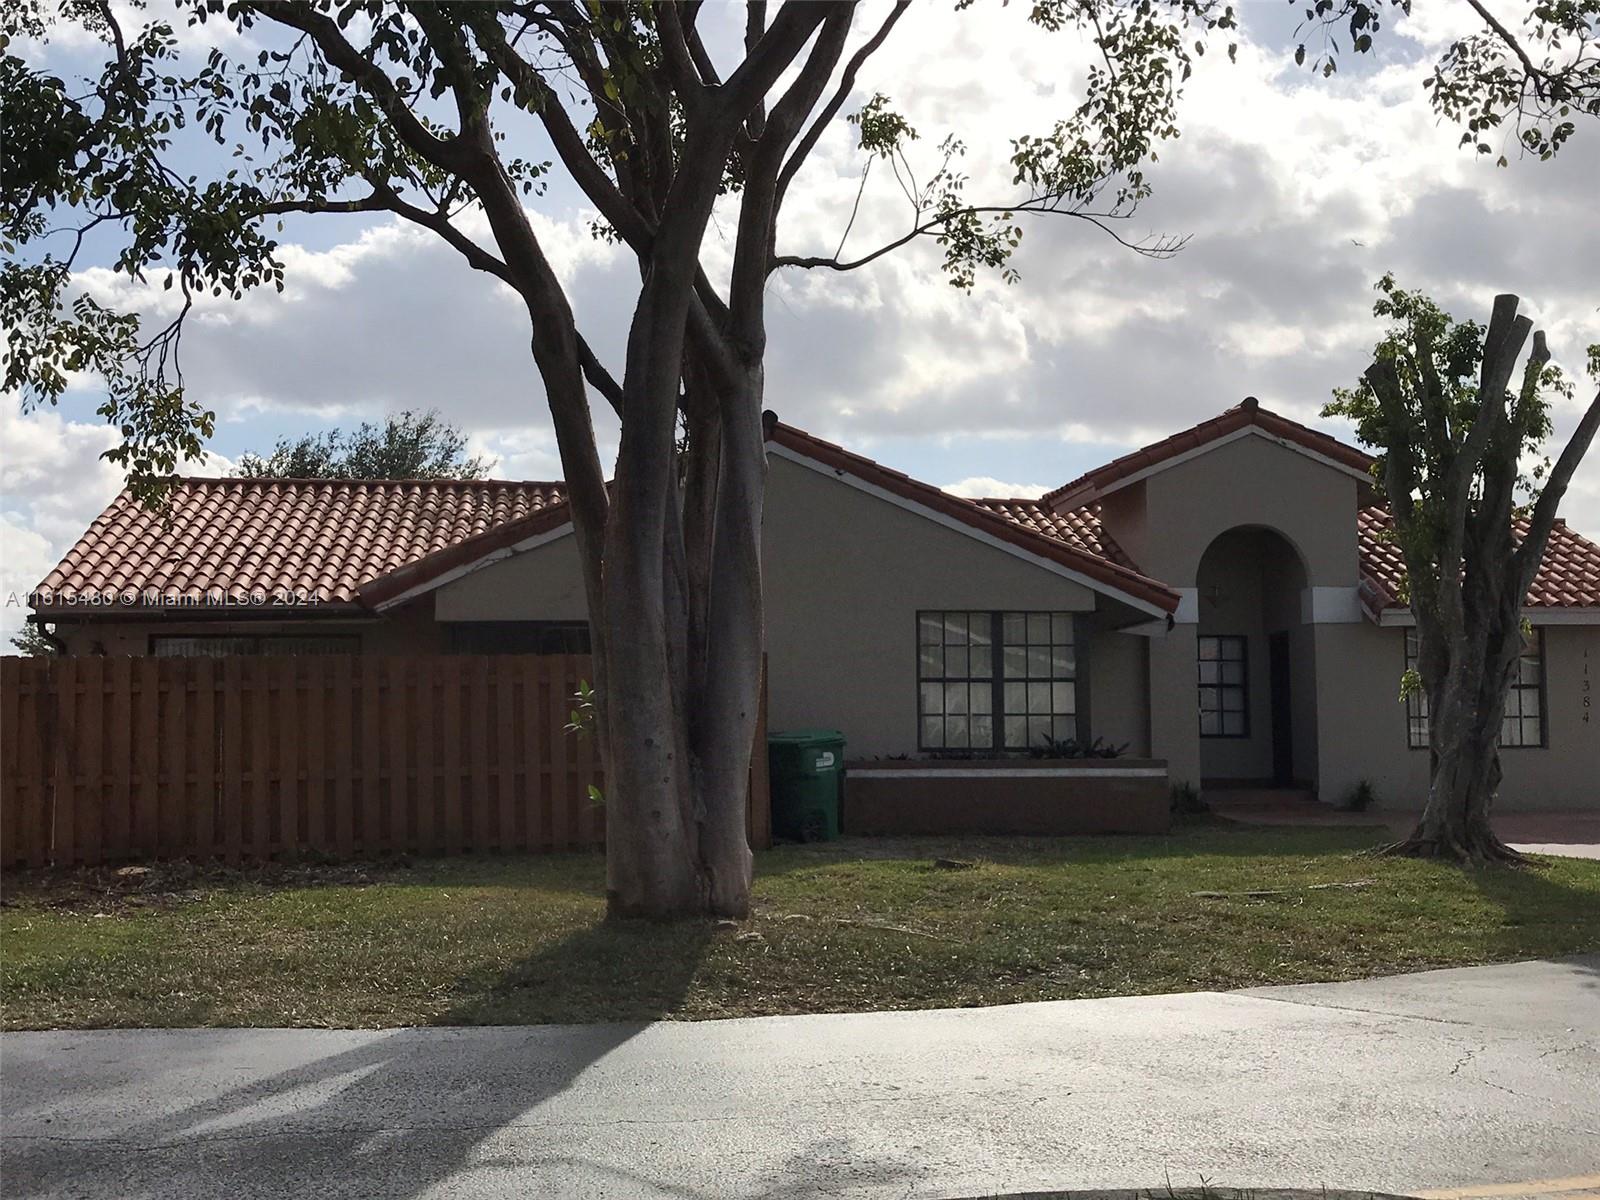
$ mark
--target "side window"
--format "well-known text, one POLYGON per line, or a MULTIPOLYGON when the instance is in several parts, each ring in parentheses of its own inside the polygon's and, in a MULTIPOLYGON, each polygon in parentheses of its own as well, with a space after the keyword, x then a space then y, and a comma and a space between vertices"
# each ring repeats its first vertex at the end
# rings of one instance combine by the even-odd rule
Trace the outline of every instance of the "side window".
POLYGON ((1198 674, 1200 733, 1201 737, 1248 737, 1249 731, 1247 638, 1239 635, 1200 635, 1198 639, 1198 674))
MULTIPOLYGON (((1499 740, 1501 748, 1542 748, 1548 745, 1545 712, 1544 634, 1542 628, 1534 628, 1524 640, 1508 689, 1499 740)), ((1427 696, 1419 689, 1406 698, 1408 747, 1425 750, 1429 745, 1427 696)), ((1417 668, 1418 642, 1415 629, 1405 629, 1405 666, 1408 671, 1417 668)))

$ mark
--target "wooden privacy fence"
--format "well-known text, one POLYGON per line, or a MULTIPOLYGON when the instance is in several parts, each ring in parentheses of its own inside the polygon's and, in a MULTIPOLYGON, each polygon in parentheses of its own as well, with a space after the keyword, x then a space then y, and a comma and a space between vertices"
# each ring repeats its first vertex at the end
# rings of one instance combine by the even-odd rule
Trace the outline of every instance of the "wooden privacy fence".
MULTIPOLYGON (((386 853, 543 852, 603 845, 604 813, 588 792, 606 785, 593 740, 565 730, 579 681, 593 677, 588 656, 0 658, 0 863, 10 866, 189 857, 240 860, 309 849, 340 857, 386 853)), ((757 755, 750 795, 752 844, 770 842, 764 753, 757 755)))

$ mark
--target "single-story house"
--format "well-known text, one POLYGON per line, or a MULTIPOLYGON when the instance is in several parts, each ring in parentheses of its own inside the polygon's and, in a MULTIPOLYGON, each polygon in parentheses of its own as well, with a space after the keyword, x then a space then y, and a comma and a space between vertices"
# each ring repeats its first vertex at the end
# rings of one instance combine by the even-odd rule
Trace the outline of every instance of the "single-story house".
MULTIPOLYGON (((1205 785, 1274 784, 1304 788, 1331 803, 1366 779, 1385 803, 1421 803, 1430 769, 1421 699, 1399 700, 1399 683, 1414 649, 1398 554, 1385 535, 1388 518, 1364 452, 1248 401, 1217 417, 1098 468, 1040 498, 962 499, 784 424, 771 422, 764 547, 771 728, 839 728, 853 758, 999 757, 1040 746, 1045 736, 1126 744, 1128 756, 1166 760, 1172 779, 1205 785)), ((582 652, 588 643, 585 605, 562 485, 558 482, 187 479, 176 488, 169 522, 118 496, 38 588, 33 619, 48 623, 67 654, 582 652)), ((1600 673, 1600 547, 1559 523, 1524 609, 1532 629, 1503 724, 1504 806, 1600 808, 1600 723, 1594 720, 1592 682, 1600 673)))

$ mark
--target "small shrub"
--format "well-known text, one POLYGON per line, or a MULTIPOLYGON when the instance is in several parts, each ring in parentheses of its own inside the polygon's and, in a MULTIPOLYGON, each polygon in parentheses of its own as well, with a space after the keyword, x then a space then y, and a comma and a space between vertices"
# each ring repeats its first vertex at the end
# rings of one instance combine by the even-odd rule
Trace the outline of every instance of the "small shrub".
POLYGON ((1185 781, 1172 784, 1170 795, 1171 799, 1171 810, 1174 815, 1195 815, 1210 812, 1209 807, 1202 797, 1200 791, 1194 783, 1185 781))
POLYGON ((1119 757, 1126 753, 1129 743, 1118 745, 1108 742, 1102 737, 1096 737, 1090 742, 1082 742, 1075 738, 1056 739, 1047 734, 1041 736, 1041 746, 1030 749, 1030 757, 1044 759, 1111 759, 1119 757))
POLYGON ((1375 789, 1370 781, 1363 779, 1356 783, 1346 796, 1342 806, 1345 810, 1359 812, 1364 811, 1376 804, 1377 800, 1375 789))

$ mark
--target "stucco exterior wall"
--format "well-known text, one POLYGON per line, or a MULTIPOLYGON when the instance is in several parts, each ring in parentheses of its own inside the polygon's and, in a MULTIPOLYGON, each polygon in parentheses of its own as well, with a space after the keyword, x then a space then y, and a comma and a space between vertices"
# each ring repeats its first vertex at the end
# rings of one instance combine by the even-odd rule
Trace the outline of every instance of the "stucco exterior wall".
POLYGON ((1127 753, 1134 757, 1149 757, 1148 668, 1146 660, 1150 639, 1094 626, 1086 621, 1089 683, 1087 690, 1089 709, 1088 736, 1102 738, 1115 745, 1128 745, 1127 753))
POLYGON ((587 620, 587 607, 575 538, 571 534, 497 562, 444 585, 434 592, 436 617, 440 622, 507 620, 587 620))
MULTIPOLYGON (((1403 629, 1362 624, 1317 627, 1318 686, 1324 745, 1318 788, 1323 800, 1338 801, 1362 778, 1371 782, 1384 806, 1420 808, 1426 799, 1429 752, 1407 748, 1404 706, 1397 699, 1404 664, 1403 629)), ((1600 652, 1600 626, 1544 626, 1548 747, 1503 750, 1504 779, 1498 803, 1505 809, 1600 808, 1600 652)))
MULTIPOLYGON (((928 609, 1093 611, 1097 597, 1088 588, 853 487, 836 477, 772 456, 765 510, 764 550, 769 666, 769 726, 774 729, 830 726, 846 733, 852 758, 917 752, 916 613, 928 609)), ((505 559, 446 584, 435 593, 437 620, 582 620, 586 614, 575 544, 569 536, 505 559)), ((1112 712, 1140 702, 1115 695, 1114 650, 1106 671, 1112 712)))
MULTIPOLYGON (((1238 526, 1268 526, 1281 534, 1299 551, 1312 586, 1355 586, 1358 574, 1356 515, 1358 483, 1354 478, 1259 436, 1245 436, 1178 464, 1129 487, 1145 490, 1143 556, 1137 559, 1142 570, 1174 587, 1193 587, 1201 558, 1216 536, 1238 526)), ((1101 506, 1114 538, 1123 539, 1116 520, 1139 506, 1125 501, 1117 506, 1101 506)))
POLYGON ((917 753, 916 612, 934 609, 1090 611, 1097 598, 1088 588, 859 490, 833 477, 774 455, 769 476, 763 537, 769 660, 769 727, 774 728, 836 727, 846 734, 851 758, 917 753))
POLYGON ((1290 633, 1291 689, 1295 776, 1311 783, 1319 778, 1319 759, 1329 753, 1320 718, 1328 692, 1316 675, 1322 659, 1317 632, 1300 621, 1300 592, 1307 587, 1354 589, 1359 577, 1356 517, 1360 484, 1355 478, 1268 439, 1249 434, 1166 468, 1101 500, 1101 515, 1107 529, 1146 572, 1191 595, 1185 610, 1167 636, 1153 640, 1149 650, 1150 753, 1168 760, 1172 780, 1199 783, 1203 776, 1256 780, 1271 775, 1268 633, 1281 628, 1290 633), (1249 637, 1251 736, 1245 739, 1200 739, 1198 730, 1196 662, 1198 632, 1243 633, 1249 637), (1235 554, 1222 567, 1232 598, 1219 609, 1200 596, 1200 562, 1219 537, 1232 531, 1273 530, 1293 548, 1293 567, 1257 561, 1259 554, 1235 554))

